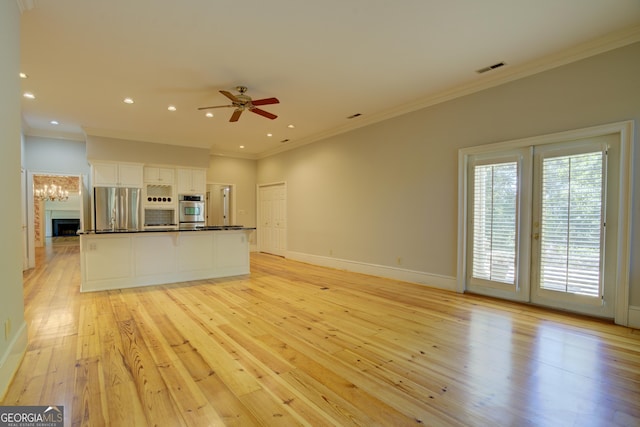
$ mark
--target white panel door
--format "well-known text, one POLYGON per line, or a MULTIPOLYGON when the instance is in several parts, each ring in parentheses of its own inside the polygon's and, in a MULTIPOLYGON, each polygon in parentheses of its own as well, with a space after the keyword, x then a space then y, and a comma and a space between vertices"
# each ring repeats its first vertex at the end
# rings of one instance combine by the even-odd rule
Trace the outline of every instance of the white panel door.
POLYGON ((275 184, 277 185, 262 186, 259 190, 259 211, 260 218, 258 226, 258 240, 260 251, 282 256, 284 256, 286 251, 287 220, 286 211, 286 188, 285 184, 275 184))
POLYGON ((24 169, 21 169, 21 229, 22 243, 23 265, 23 271, 29 268, 28 243, 28 229, 27 224, 28 218, 27 211, 28 213, 27 196, 27 188, 26 183, 27 177, 24 169))
POLYGON ((273 200, 273 227, 274 241, 278 254, 283 255, 286 248, 286 232, 287 228, 286 207, 286 191, 283 184, 274 189, 273 200))

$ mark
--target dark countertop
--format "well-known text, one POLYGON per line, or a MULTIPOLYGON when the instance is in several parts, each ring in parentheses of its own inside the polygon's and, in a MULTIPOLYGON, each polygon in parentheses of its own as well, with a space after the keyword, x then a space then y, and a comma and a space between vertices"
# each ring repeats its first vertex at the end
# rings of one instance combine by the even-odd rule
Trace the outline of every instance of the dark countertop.
POLYGON ((163 232, 187 232, 210 231, 221 231, 252 230, 256 230, 256 227, 232 226, 204 226, 206 227, 188 228, 178 228, 172 227, 148 229, 120 229, 92 230, 78 231, 77 234, 80 235, 109 234, 138 233, 163 232))

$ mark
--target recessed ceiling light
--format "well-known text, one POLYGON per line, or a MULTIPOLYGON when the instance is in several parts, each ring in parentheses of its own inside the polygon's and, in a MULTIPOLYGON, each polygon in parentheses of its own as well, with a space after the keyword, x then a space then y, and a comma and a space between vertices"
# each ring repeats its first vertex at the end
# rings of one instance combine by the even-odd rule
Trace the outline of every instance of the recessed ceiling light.
POLYGON ((134 102, 132 98, 128 98, 128 97, 124 99, 123 102, 127 104, 133 104, 134 102))
POLYGON ((35 99, 35 95, 33 93, 29 92, 26 92, 22 95, 26 98, 31 99, 35 99))
POLYGON ((214 114, 212 112, 208 112, 204 115, 209 118, 215 117, 214 116, 214 114))
POLYGON ((55 125, 59 125, 59 122, 56 120, 52 120, 51 119, 50 124, 55 125))
POLYGON ((266 135, 267 137, 271 137, 274 135, 271 133, 267 133, 266 135))
POLYGON ((240 149, 244 149, 246 147, 244 145, 240 145, 239 147, 240 149))
POLYGON ((168 108, 169 111, 176 111, 176 107, 173 105, 169 105, 168 108))
POLYGON ((296 127, 292 124, 289 124, 287 127, 292 129, 296 127))
POLYGON ((24 79, 28 78, 28 75, 26 73, 20 72, 19 74, 20 78, 24 79))

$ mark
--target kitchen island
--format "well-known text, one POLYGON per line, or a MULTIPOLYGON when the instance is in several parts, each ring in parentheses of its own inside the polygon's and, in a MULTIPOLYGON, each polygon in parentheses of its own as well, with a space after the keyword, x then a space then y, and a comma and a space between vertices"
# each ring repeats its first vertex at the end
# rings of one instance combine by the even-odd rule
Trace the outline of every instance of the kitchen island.
POLYGON ((255 228, 248 227, 228 226, 226 227, 206 227, 188 230, 168 229, 88 231, 80 232, 81 278, 81 292, 109 290, 233 276, 250 273, 249 256, 249 235, 255 228))

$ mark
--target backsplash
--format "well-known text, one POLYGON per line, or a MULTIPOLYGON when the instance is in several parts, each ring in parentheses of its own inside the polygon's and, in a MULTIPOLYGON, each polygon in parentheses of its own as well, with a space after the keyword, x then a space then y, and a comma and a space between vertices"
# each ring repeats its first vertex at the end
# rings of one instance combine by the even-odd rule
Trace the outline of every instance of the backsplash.
POLYGON ((146 226, 159 225, 167 225, 176 224, 174 210, 166 209, 145 209, 145 217, 144 221, 146 226))

